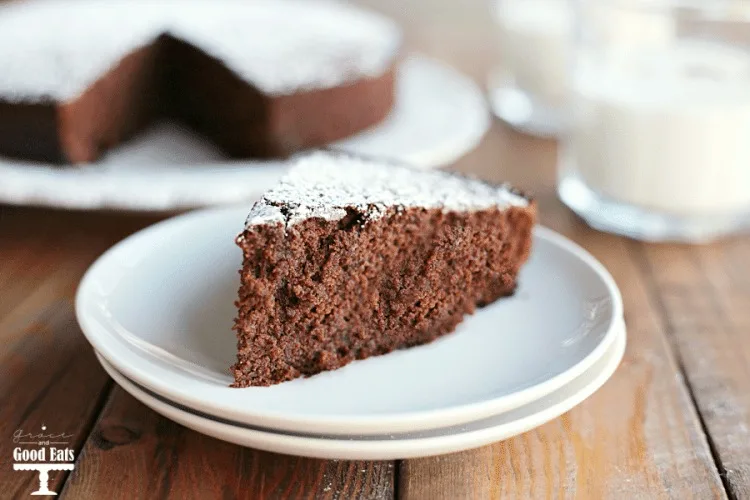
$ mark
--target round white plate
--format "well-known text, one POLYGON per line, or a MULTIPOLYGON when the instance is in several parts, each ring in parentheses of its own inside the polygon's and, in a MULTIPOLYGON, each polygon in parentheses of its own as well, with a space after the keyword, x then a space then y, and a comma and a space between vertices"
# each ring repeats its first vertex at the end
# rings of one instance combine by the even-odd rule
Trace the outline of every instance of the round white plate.
POLYGON ((228 367, 234 362, 236 341, 230 329, 236 312, 233 304, 239 285, 240 251, 232 240, 243 227, 247 207, 198 211, 162 222, 131 236, 110 249, 88 270, 79 287, 76 303, 77 318, 90 343, 126 376, 164 397, 203 412, 253 425, 293 431, 336 434, 402 432, 458 424, 511 409, 555 391, 596 363, 616 337, 612 326, 623 316, 620 294, 609 273, 589 254, 565 238, 545 228, 535 229, 533 253, 520 278, 520 286, 514 297, 502 299, 465 319, 456 332, 430 344, 352 363, 342 369, 269 387, 231 388, 228 367))
POLYGON ((198 432, 239 445, 285 454, 331 459, 372 460, 401 459, 435 455, 475 448, 515 436, 539 426, 565 413, 589 397, 611 377, 622 359, 626 344, 625 328, 622 324, 617 329, 615 341, 600 359, 585 372, 558 390, 540 399, 505 413, 457 426, 403 434, 362 436, 319 435, 315 436, 275 432, 209 416, 169 401, 135 384, 117 371, 101 356, 97 354, 101 364, 120 386, 151 409, 174 421, 198 432))
MULTIPOLYGON (((173 124, 166 123, 156 126, 111 152, 98 163, 76 167, 64 167, 0 157, 0 203, 49 206, 76 209, 114 209, 151 211, 174 210, 219 204, 229 204, 253 199, 272 186, 285 171, 289 161, 229 161, 207 141, 173 124)), ((469 78, 438 61, 416 55, 405 60, 399 69, 395 106, 390 116, 379 125, 331 146, 358 154, 392 159, 427 168, 447 165, 475 147, 487 130, 490 120, 482 92, 469 78)))

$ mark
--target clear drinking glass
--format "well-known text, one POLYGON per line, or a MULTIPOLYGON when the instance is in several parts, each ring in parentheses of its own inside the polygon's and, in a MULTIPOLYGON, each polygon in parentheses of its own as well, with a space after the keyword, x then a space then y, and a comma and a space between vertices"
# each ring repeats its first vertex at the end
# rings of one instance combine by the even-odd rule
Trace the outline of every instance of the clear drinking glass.
POLYGON ((554 136, 561 130, 563 119, 563 106, 565 102, 567 70, 569 65, 573 22, 573 10, 570 0, 494 0, 493 13, 497 28, 499 49, 502 57, 501 64, 490 76, 489 85, 490 101, 494 112, 499 118, 520 130, 542 136, 554 136))
POLYGON ((750 4, 744 1, 612 0, 580 0, 576 14, 576 31, 569 99, 569 125, 560 157, 558 191, 562 201, 594 227, 646 240, 700 242, 750 228, 750 4))

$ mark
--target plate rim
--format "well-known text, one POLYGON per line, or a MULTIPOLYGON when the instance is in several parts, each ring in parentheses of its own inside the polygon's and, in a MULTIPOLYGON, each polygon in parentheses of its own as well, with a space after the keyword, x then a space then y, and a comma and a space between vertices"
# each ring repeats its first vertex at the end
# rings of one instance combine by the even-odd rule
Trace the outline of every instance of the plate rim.
POLYGON ((627 344, 627 327, 622 319, 615 340, 603 357, 611 355, 598 373, 585 372, 546 397, 569 390, 569 385, 584 378, 589 378, 581 388, 543 409, 508 422, 468 431, 421 438, 359 440, 355 437, 339 436, 320 437, 279 433, 271 429, 256 429, 213 420, 182 409, 177 406, 161 400, 137 387, 114 367, 99 353, 95 352, 97 359, 103 368, 123 390, 160 415, 194 431, 233 444, 272 452, 323 459, 368 460, 388 460, 426 457, 472 449, 510 438, 541 426, 578 406, 605 385, 618 369, 625 355, 627 344), (241 433, 244 442, 230 441, 219 434, 241 433), (206 433, 206 425, 221 427, 224 432, 206 433))
POLYGON ((247 408, 239 409, 232 405, 210 406, 193 392, 173 386, 148 373, 150 368, 158 372, 167 370, 150 358, 133 354, 128 358, 129 348, 120 350, 113 348, 107 340, 122 345, 124 341, 115 336, 96 333, 104 327, 86 313, 91 306, 88 290, 100 269, 108 265, 108 260, 123 249, 168 227, 206 218, 234 216, 238 218, 247 208, 234 206, 198 210, 162 221, 141 230, 120 241, 102 254, 88 269, 81 280, 75 295, 75 314, 80 327, 88 342, 124 375, 156 393, 189 407, 199 409, 209 414, 219 412, 231 419, 265 427, 294 431, 303 429, 310 432, 373 434, 389 428, 392 432, 440 427, 447 421, 458 423, 474 419, 478 416, 506 411, 549 393, 583 373, 603 355, 616 337, 616 324, 624 316, 621 294, 613 278, 603 265, 584 249, 567 238, 543 226, 536 225, 533 236, 543 238, 560 247, 591 267, 607 289, 612 300, 612 311, 607 328, 597 346, 577 363, 566 370, 537 384, 503 396, 445 408, 376 416, 348 416, 334 415, 290 416, 282 412, 248 412, 247 408))

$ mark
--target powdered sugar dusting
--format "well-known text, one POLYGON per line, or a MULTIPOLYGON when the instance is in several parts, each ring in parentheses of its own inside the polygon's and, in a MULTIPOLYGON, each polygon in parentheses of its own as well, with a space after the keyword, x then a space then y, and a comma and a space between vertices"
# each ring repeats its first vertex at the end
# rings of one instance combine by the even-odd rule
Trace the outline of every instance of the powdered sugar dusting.
POLYGON ((161 34, 168 33, 195 45, 210 55, 221 60, 235 73, 269 95, 284 95, 307 89, 328 88, 361 78, 382 75, 392 64, 400 44, 400 32, 392 22, 381 16, 337 2, 322 0, 153 0, 141 3, 123 0, 29 0, 12 2, 0 8, 0 98, 10 100, 68 100, 77 96, 130 52, 152 42, 161 34))
POLYGON ((277 186, 268 192, 253 207, 246 221, 246 227, 261 224, 284 223, 287 228, 307 218, 320 218, 337 221, 345 216, 347 207, 365 213, 368 219, 378 218, 390 208, 407 208, 414 207, 435 208, 457 212, 480 210, 492 207, 527 206, 529 201, 506 185, 497 186, 448 172, 416 170, 409 167, 355 157, 339 153, 317 152, 300 158, 277 186))

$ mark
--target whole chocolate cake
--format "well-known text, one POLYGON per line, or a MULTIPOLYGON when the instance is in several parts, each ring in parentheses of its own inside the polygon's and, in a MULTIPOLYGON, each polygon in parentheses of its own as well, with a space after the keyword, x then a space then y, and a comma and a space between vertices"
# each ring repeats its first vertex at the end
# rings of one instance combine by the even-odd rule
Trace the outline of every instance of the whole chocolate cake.
POLYGON ((391 109, 394 96, 394 67, 401 36, 393 23, 380 16, 340 3, 317 0, 151 0, 144 2, 121 0, 26 0, 0 5, 0 154, 53 162, 91 162, 159 117, 176 119, 212 140, 229 155, 237 157, 275 157, 340 139, 381 121, 391 109))
POLYGON ((235 328, 238 339, 238 360, 232 368, 236 387, 263 386, 338 368, 352 361, 428 342, 453 330, 466 314, 514 291, 519 270, 529 255, 536 206, 528 197, 505 185, 496 186, 443 171, 424 171, 322 151, 299 159, 286 178, 255 204, 237 241, 244 255, 235 328))

